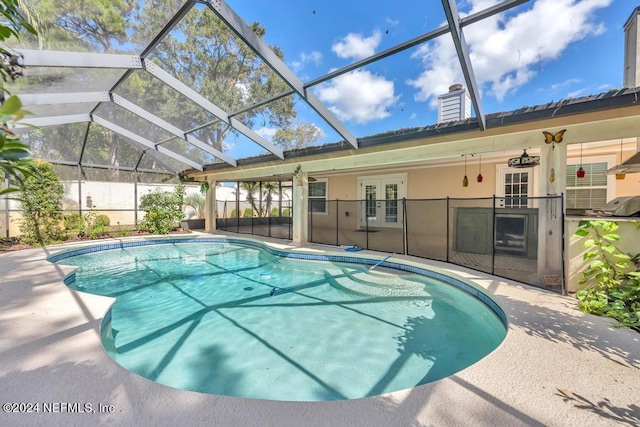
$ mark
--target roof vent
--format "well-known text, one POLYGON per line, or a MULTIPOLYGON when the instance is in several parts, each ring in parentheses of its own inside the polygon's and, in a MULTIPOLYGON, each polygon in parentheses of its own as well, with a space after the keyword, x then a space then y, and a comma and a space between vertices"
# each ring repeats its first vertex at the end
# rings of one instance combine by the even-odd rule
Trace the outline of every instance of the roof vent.
POLYGON ((458 83, 456 84, 454 84, 449 87, 449 92, 453 92, 459 90, 461 90, 463 88, 462 84, 458 83))

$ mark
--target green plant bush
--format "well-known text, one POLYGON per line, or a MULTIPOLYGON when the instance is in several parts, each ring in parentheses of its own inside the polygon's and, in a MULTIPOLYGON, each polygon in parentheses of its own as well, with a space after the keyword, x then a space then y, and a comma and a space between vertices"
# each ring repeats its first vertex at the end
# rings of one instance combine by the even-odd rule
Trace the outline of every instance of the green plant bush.
POLYGON ((231 212, 229 217, 232 218, 236 218, 237 214, 237 212, 235 208, 234 207, 231 212))
POLYGON ((282 211, 282 215, 280 216, 285 217, 289 217, 290 215, 290 209, 288 208, 283 208, 282 211))
POLYGON ((107 227, 110 225, 110 218, 105 214, 100 214, 96 216, 95 220, 95 224, 100 224, 107 227))
POLYGON ((253 217, 253 209, 251 208, 247 208, 244 210, 243 217, 245 218, 249 218, 253 217))
POLYGON ((84 230, 85 226, 85 222, 83 216, 78 213, 74 213, 70 214, 64 215, 63 224, 65 232, 75 233, 79 233, 84 230))
POLYGON ((58 175, 50 164, 36 159, 33 163, 35 173, 26 177, 21 184, 20 202, 24 211, 22 220, 20 225, 21 239, 25 244, 44 245, 64 240, 65 234, 62 228, 63 218, 61 207, 64 193, 63 185, 58 175))
POLYGON ((104 223, 104 219, 99 217, 104 216, 91 211, 84 215, 86 227, 85 228, 84 233, 85 234, 92 239, 96 239, 106 234, 108 229, 104 223))
POLYGON ((139 228, 155 234, 167 234, 171 232, 175 224, 181 221, 184 216, 182 209, 184 198, 185 190, 183 185, 177 185, 173 192, 157 190, 142 196, 140 205, 140 209, 147 213, 139 224, 139 228))
POLYGON ((278 217, 279 215, 279 209, 276 207, 275 207, 271 209, 270 216, 273 217, 278 217))
MULTIPOLYGON (((620 236, 614 232, 619 228, 618 223, 604 220, 580 221, 575 235, 588 238, 584 244, 587 249, 582 259, 590 262, 583 272, 583 279, 578 283, 586 288, 577 292, 578 304, 581 311, 614 318, 622 324, 640 332, 640 254, 633 256, 620 251, 614 244, 620 240, 620 236)), ((636 223, 636 230, 640 231, 640 224, 636 223)), ((636 234, 635 239, 640 238, 640 233, 636 234)))

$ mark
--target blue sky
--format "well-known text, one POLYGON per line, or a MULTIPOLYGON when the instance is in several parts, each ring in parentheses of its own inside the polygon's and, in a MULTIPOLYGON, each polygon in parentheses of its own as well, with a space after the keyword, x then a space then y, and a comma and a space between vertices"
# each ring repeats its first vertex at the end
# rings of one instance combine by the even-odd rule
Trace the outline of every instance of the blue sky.
MULTIPOLYGON (((474 71, 480 87, 484 113, 499 112, 561 99, 599 93, 622 86, 624 33, 623 25, 638 3, 626 0, 532 0, 507 12, 468 26, 464 30, 470 49, 474 71)), ((439 27, 446 22, 440 1, 418 2, 407 0, 386 1, 290 0, 229 0, 228 4, 247 22, 258 21, 267 28, 266 43, 280 47, 285 54, 285 63, 305 82, 439 27)), ((314 87, 313 91, 348 128, 356 138, 402 128, 434 124, 437 119, 437 95, 446 92, 451 84, 464 82, 449 34, 314 87)), ((322 143, 335 142, 341 139, 332 129, 317 118, 311 109, 299 102, 299 120, 316 123, 323 131, 322 143)), ((495 0, 467 0, 457 2, 462 16, 481 10, 499 2, 495 0)), ((256 130, 268 139, 274 130, 264 127, 256 130)), ((231 154, 243 157, 246 153, 231 147, 231 154)))

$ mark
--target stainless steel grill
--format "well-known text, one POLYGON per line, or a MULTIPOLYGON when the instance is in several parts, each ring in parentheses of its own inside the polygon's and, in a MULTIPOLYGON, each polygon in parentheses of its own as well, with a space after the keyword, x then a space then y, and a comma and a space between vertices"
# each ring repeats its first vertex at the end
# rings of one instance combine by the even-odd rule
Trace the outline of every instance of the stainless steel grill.
POLYGON ((607 203, 598 213, 598 216, 604 216, 627 217, 640 216, 640 196, 627 196, 616 198, 607 203))

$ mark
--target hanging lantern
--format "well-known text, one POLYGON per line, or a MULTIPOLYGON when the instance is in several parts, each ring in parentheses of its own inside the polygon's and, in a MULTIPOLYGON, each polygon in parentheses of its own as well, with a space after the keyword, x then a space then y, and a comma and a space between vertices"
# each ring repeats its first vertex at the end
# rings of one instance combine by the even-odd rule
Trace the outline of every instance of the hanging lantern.
POLYGON ((479 156, 479 174, 477 176, 477 182, 480 183, 483 181, 483 177, 481 173, 481 153, 479 156))
POLYGON ((580 149, 580 166, 576 173, 577 178, 584 178, 586 174, 586 173, 582 166, 582 144, 581 142, 580 149))
MULTIPOLYGON (((616 180, 624 180, 626 175, 625 173, 617 173, 616 175, 615 173, 616 180)), ((622 164, 623 160, 622 161, 623 149, 623 141, 621 138, 620 149, 620 164, 622 164)))
POLYGON ((464 158, 464 177, 462 182, 462 186, 464 187, 468 187, 469 182, 468 180, 466 166, 466 155, 464 158))

